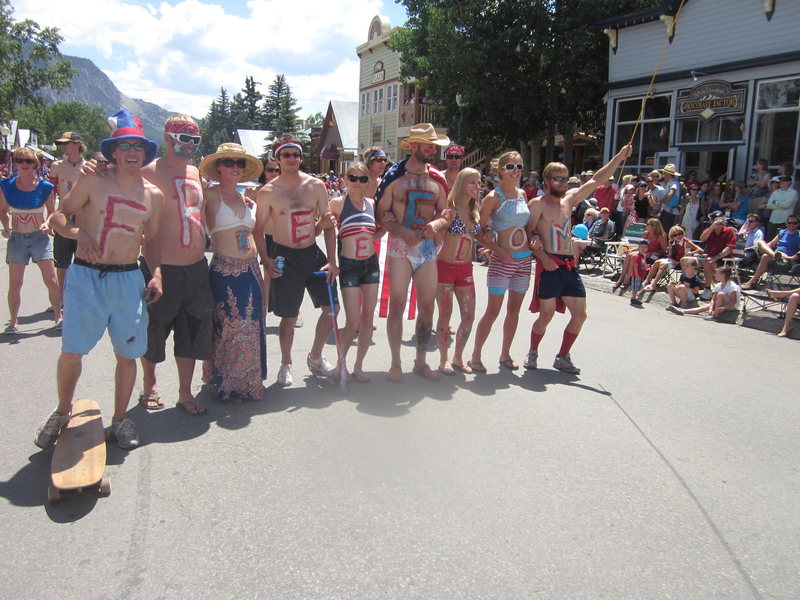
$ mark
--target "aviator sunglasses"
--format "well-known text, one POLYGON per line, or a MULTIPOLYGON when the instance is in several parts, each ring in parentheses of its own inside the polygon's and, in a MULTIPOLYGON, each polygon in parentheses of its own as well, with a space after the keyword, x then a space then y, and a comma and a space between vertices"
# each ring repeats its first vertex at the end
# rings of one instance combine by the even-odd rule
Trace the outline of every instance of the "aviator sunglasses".
POLYGON ((518 164, 508 163, 504 165, 504 169, 508 171, 512 171, 517 170, 522 171, 524 168, 523 164, 518 164))
POLYGON ((240 169, 244 169, 247 163, 245 159, 239 159, 225 158, 221 159, 219 164, 227 168, 231 168, 235 166, 240 169))
POLYGON ((563 176, 555 176, 557 177, 553 177, 549 178, 554 182, 560 184, 568 183, 568 178, 563 176))
POLYGON ((168 132, 169 135, 175 140, 182 144, 187 144, 200 145, 203 136, 197 135, 193 135, 184 133, 180 133, 168 132))
POLYGON ((357 176, 352 174, 348 174, 347 176, 349 181, 353 183, 357 182, 357 181, 361 183, 366 183, 370 180, 368 176, 357 176))

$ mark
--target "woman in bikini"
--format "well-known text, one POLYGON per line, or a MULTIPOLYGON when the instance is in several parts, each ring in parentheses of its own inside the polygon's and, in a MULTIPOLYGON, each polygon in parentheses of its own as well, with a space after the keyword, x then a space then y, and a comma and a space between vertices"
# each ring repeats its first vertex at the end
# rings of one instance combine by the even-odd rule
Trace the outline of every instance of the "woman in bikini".
POLYGON ((520 308, 530 283, 532 258, 526 228, 530 215, 525 192, 518 187, 524 166, 520 153, 510 150, 492 161, 492 169, 499 175, 499 184, 485 198, 480 209, 480 223, 483 229, 490 227, 496 234, 496 245, 492 252, 487 275, 488 301, 486 311, 478 324, 472 358, 468 365, 475 372, 483 373, 487 371, 481 360, 482 348, 501 310, 506 291, 508 291, 508 300, 503 328, 502 346, 499 361, 501 366, 514 371, 520 367, 510 356, 510 349, 518 324, 520 308))
MULTIPOLYGON (((205 177, 220 183, 204 190, 204 202, 208 227, 214 244, 214 254, 209 268, 212 291, 214 298, 214 331, 211 368, 218 402, 235 405, 241 404, 242 400, 257 400, 263 397, 263 381, 267 375, 263 281, 252 231, 255 224, 255 213, 235 187, 239 182, 257 178, 262 172, 262 164, 258 159, 247 154, 240 144, 226 143, 220 145, 215 153, 204 158, 199 167, 205 177)), ((208 369, 204 368, 204 380, 208 380, 208 369)))
POLYGON ((337 220, 339 235, 339 278, 346 321, 340 337, 342 345, 342 361, 346 357, 354 336, 358 330, 357 350, 351 376, 357 383, 367 383, 371 379, 363 372, 363 360, 372 342, 373 330, 373 314, 376 306, 380 274, 379 262, 374 243, 383 233, 377 233, 373 202, 364 195, 371 177, 369 171, 364 163, 355 163, 348 169, 346 177, 347 193, 330 201, 329 208, 337 220))

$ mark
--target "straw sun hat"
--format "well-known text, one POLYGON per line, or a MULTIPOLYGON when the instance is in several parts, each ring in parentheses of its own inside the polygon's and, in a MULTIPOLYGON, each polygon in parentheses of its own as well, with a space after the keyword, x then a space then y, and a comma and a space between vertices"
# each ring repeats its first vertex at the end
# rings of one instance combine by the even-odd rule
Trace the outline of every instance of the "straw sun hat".
POLYGON ((409 130, 409 137, 401 140, 399 145, 401 149, 410 149, 411 143, 425 143, 434 144, 440 146, 446 146, 450 145, 450 141, 448 137, 441 134, 437 134, 433 125, 429 123, 423 123, 412 126, 409 130))
POLYGON ((240 159, 244 159, 246 163, 243 174, 240 181, 246 181, 257 179, 261 174, 263 170, 263 166, 260 160, 246 152, 245 148, 239 144, 233 143, 224 143, 219 145, 216 152, 203 158, 199 166, 200 173, 209 180, 218 181, 220 178, 216 165, 217 160, 231 158, 236 160, 240 159))

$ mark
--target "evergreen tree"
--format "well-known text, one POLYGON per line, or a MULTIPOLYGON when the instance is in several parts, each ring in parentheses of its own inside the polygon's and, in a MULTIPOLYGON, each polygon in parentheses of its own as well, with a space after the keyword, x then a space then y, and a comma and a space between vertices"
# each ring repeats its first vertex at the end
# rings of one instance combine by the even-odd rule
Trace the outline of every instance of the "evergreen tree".
POLYGON ((298 131, 302 122, 298 115, 302 107, 296 106, 296 100, 292 95, 291 90, 283 74, 278 74, 269 88, 263 104, 264 129, 273 131, 275 138, 284 133, 294 133, 298 131))
POLYGON ((201 155, 206 155, 215 152, 218 145, 225 142, 233 141, 234 129, 232 120, 231 103, 226 90, 220 87, 220 94, 218 98, 213 101, 209 110, 202 124, 203 140, 201 144, 200 151, 201 155))
POLYGON ((259 104, 264 97, 256 88, 259 82, 255 82, 252 76, 247 76, 245 82, 245 86, 240 93, 235 94, 231 102, 232 121, 234 125, 234 129, 262 129, 262 116, 259 104))

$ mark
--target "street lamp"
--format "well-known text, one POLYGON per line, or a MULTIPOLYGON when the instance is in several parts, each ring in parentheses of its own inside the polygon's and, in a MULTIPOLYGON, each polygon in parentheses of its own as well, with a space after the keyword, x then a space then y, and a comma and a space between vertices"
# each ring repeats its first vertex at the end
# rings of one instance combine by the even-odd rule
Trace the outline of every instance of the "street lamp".
POLYGON ((458 141, 462 144, 464 143, 463 134, 463 127, 464 109, 469 106, 469 102, 463 97, 461 93, 457 93, 455 98, 457 106, 459 110, 459 118, 458 137, 458 141))

